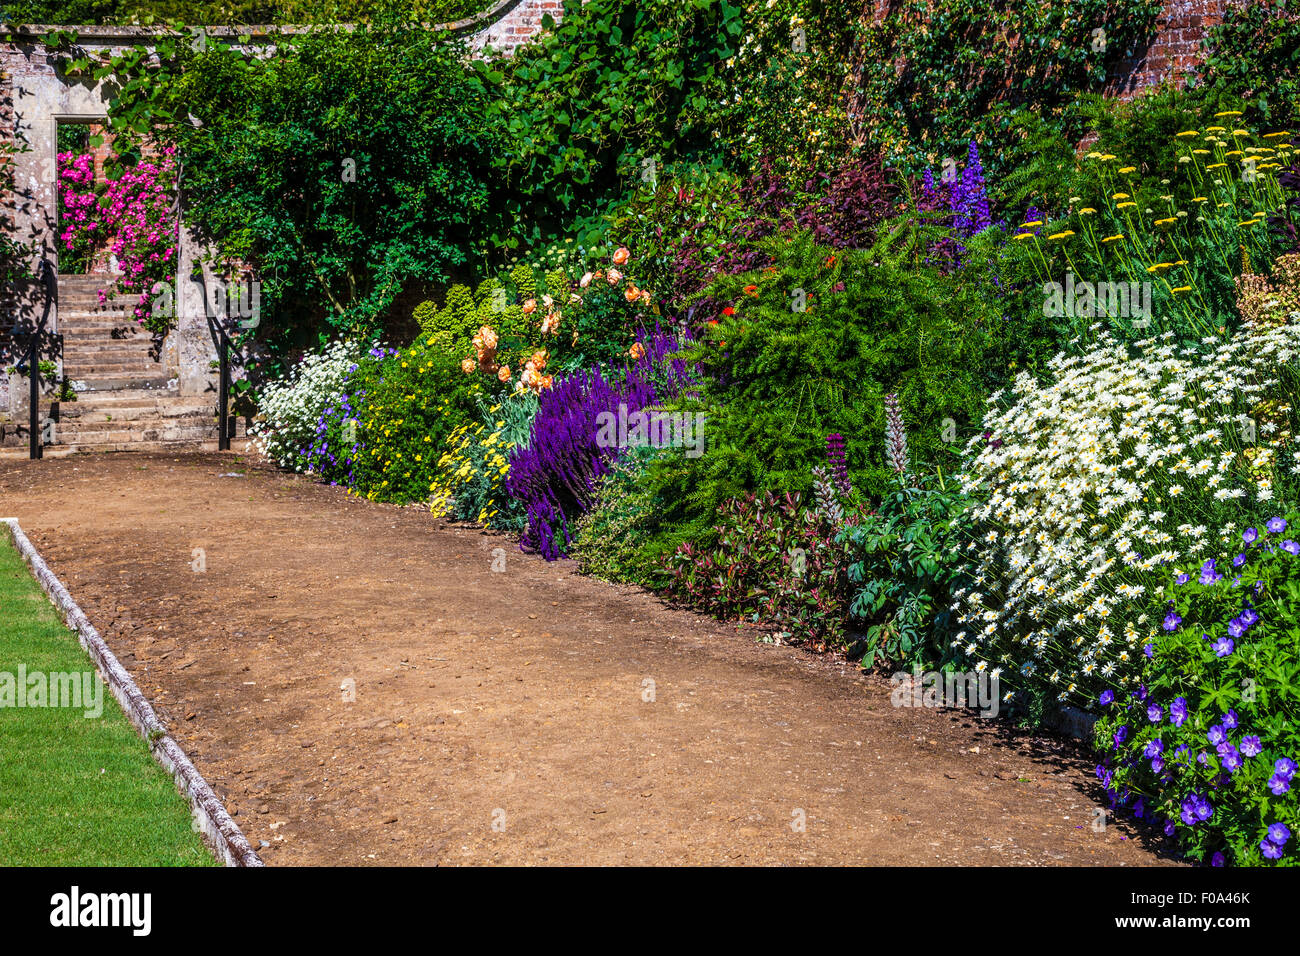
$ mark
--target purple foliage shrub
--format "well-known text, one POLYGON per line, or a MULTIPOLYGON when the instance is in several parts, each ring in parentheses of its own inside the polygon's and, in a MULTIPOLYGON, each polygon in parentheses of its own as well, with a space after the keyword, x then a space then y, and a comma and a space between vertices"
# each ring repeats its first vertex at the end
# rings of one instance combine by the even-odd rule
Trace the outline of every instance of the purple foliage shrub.
POLYGON ((719 246, 710 240, 707 224, 700 221, 672 244, 673 269, 670 286, 663 292, 670 307, 690 303, 682 317, 685 325, 696 333, 707 320, 717 318, 726 303, 700 295, 717 276, 738 274, 772 266, 772 258, 756 247, 761 239, 798 228, 810 231, 818 242, 837 248, 862 248, 872 243, 880 223, 893 213, 895 189, 878 161, 852 156, 835 169, 813 174, 797 193, 784 177, 775 172, 769 159, 761 160, 752 174, 737 188, 734 209, 739 215, 727 241, 719 246))

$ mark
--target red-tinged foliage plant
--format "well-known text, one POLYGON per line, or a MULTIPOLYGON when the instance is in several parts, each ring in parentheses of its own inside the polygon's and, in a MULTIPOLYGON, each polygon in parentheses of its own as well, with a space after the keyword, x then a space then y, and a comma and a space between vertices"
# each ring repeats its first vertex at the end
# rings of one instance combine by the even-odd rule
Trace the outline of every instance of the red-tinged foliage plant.
POLYGON ((729 499, 722 507, 720 523, 715 527, 716 544, 705 550, 686 542, 664 560, 669 592, 682 602, 725 620, 745 619, 772 625, 787 643, 804 644, 817 651, 844 647, 848 602, 847 551, 835 538, 839 527, 823 506, 796 493, 770 494, 729 499))

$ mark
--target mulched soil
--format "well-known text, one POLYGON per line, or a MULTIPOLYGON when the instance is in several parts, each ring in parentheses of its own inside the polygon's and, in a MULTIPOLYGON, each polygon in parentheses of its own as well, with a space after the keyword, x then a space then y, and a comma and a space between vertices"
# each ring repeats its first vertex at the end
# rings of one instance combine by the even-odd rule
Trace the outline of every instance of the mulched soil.
POLYGON ((1086 751, 1069 739, 1026 733, 958 711, 892 707, 889 682, 835 658, 757 642, 751 634, 667 605, 651 594, 578 576, 572 566, 521 554, 510 539, 433 519, 425 510, 372 504, 257 462, 254 456, 119 453, 32 462, 0 461, 0 515, 19 517, 22 526, 133 676, 269 865, 568 864, 1024 864, 1147 865, 1170 862, 1146 832, 1116 822, 1095 833, 1091 825, 1102 798, 1086 751), (491 570, 497 547, 507 556, 504 573, 491 570))

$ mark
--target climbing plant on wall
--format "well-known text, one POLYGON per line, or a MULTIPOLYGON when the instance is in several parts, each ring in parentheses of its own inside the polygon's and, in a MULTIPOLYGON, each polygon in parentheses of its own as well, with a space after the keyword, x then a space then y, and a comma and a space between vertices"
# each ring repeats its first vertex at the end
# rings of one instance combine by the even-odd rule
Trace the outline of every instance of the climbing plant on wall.
POLYGON ((949 157, 961 157, 970 138, 978 140, 989 171, 996 176, 1014 167, 1036 149, 1020 114, 1029 112, 1077 140, 1083 129, 1065 129, 1061 108, 1080 92, 1102 89, 1109 69, 1137 49, 1150 34, 1163 4, 1157 0, 1051 0, 1027 5, 1016 0, 954 0, 938 4, 924 0, 896 0, 878 23, 866 18, 861 25, 861 68, 854 96, 862 134, 879 147, 887 160, 914 174, 949 157))

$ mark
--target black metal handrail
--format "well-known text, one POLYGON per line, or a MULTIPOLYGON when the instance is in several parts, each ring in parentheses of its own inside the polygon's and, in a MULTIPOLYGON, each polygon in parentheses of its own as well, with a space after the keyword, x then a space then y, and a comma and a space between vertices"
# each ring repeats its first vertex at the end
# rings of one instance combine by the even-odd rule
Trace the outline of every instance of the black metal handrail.
MULTIPOLYGON (((32 330, 31 341, 25 363, 29 379, 29 459, 35 460, 43 458, 42 435, 39 422, 40 370, 39 347, 52 306, 57 302, 57 271, 48 258, 43 257, 38 264, 38 277, 45 295, 44 307, 40 318, 32 330)), ((17 370, 22 373, 24 363, 20 363, 17 370)))

